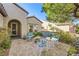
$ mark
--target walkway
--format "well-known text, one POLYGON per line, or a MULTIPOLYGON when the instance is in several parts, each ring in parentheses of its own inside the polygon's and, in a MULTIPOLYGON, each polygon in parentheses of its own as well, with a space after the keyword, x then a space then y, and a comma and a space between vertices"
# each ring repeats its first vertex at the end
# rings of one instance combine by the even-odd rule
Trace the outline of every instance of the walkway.
MULTIPOLYGON (((11 48, 10 48, 10 52, 9 53, 10 56, 39 56, 41 53, 40 51, 42 50, 39 47, 37 47, 37 45, 34 43, 33 42, 29 42, 25 40, 22 40, 22 39, 17 39, 12 41, 11 48)), ((69 49, 70 46, 62 43, 58 43, 58 45, 56 47, 52 48, 52 50, 49 51, 51 53, 51 52, 54 54, 51 54, 51 55, 61 55, 62 57, 63 55, 67 55, 67 51, 69 49)), ((50 54, 49 55, 50 55, 50 54)))

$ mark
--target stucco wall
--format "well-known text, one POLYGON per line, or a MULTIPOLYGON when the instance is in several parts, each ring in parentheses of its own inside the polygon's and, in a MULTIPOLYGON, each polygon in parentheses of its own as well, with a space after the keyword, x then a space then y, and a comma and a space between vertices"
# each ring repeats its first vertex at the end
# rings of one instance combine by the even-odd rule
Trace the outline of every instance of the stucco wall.
POLYGON ((47 21, 43 21, 43 22, 42 26, 45 30, 50 31, 50 27, 49 24, 53 27, 66 32, 69 32, 70 25, 66 24, 68 25, 59 25, 61 24, 58 25, 54 23, 51 23, 47 21))
POLYGON ((64 31, 70 32, 69 31, 69 25, 63 25, 65 26, 62 25, 60 26, 58 26, 58 28, 64 31))
POLYGON ((48 31, 48 22, 43 22, 42 27, 44 28, 42 29, 47 29, 48 31))
MULTIPOLYGON (((33 17, 29 17, 28 19, 27 17, 27 24, 36 24, 37 26, 37 30, 40 31, 41 31, 42 23, 40 21, 33 17)), ((28 28, 29 30, 29 27, 28 28)))
POLYGON ((0 28, 4 27, 3 26, 3 17, 0 13, 0 28))
POLYGON ((14 20, 18 20, 21 24, 21 30, 22 38, 27 32, 27 20, 26 22, 27 13, 26 13, 15 5, 14 4, 6 3, 2 5, 4 6, 4 8, 6 11, 8 15, 8 16, 3 19, 5 19, 4 22, 4 26, 7 27, 8 27, 8 22, 14 19, 14 20))

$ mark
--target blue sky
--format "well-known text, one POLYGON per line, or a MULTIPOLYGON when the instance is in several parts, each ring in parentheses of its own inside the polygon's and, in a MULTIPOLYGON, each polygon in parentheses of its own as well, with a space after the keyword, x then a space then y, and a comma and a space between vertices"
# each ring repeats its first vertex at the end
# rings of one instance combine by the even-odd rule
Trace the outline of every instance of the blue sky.
POLYGON ((42 20, 46 20, 46 16, 45 12, 41 12, 42 10, 42 4, 40 3, 19 3, 19 5, 27 11, 29 12, 29 16, 35 16, 39 19, 42 20))
POLYGON ((73 24, 76 24, 74 25, 79 24, 79 18, 75 19, 74 18, 73 24))
MULTIPOLYGON (((40 20, 46 20, 46 16, 45 12, 41 12, 42 10, 42 4, 40 3, 19 3, 19 5, 27 11, 29 12, 29 15, 27 16, 35 16, 40 20)), ((79 18, 77 19, 75 19, 73 23, 74 24, 79 24, 79 18)))

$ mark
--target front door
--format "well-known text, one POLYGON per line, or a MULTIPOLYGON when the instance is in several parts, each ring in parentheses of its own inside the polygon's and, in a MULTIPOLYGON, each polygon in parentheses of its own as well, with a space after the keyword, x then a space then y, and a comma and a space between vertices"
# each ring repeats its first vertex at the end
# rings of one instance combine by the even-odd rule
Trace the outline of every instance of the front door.
POLYGON ((18 24, 16 23, 11 23, 11 36, 17 36, 18 34, 18 24))
POLYGON ((21 37, 21 23, 19 21, 15 20, 11 20, 10 22, 9 20, 8 27, 10 29, 11 37, 21 37))

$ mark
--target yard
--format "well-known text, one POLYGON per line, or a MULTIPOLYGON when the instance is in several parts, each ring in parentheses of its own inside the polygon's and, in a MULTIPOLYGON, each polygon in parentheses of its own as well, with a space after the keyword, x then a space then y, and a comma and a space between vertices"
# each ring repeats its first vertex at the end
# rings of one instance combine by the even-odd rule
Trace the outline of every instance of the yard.
MULTIPOLYGON (((35 37, 31 39, 33 40, 29 41, 26 39, 27 40, 19 39, 15 39, 11 40, 9 36, 6 36, 9 34, 4 34, 7 32, 4 31, 2 32, 0 32, 1 36, 2 34, 1 38, 3 39, 0 39, 1 41, 0 42, 3 42, 1 43, 0 44, 1 44, 0 49, 0 54, 2 55, 17 56, 67 56, 69 52, 69 55, 71 55, 75 53, 76 52, 75 48, 73 48, 71 44, 72 44, 72 40, 68 40, 71 39, 72 39, 69 35, 68 33, 61 33, 60 38, 61 38, 59 42, 56 43, 50 40, 47 40, 46 45, 47 46, 41 47, 43 46, 39 47, 39 46, 36 42, 40 40, 36 40, 35 41, 36 37, 41 37, 41 34, 39 33, 33 33, 37 36, 33 36, 35 37)), ((44 33, 47 35, 49 34, 44 33)))
MULTIPOLYGON (((79 25, 78 25, 74 28, 75 30, 74 32, 74 30, 70 30, 71 25, 74 25, 73 22, 77 19, 79 15, 78 12, 79 5, 78 3, 74 4, 76 3, 68 4, 70 3, 64 4, 60 3, 60 4, 55 3, 47 4, 48 3, 42 4, 42 13, 43 11, 46 15, 45 17, 48 22, 47 23, 46 21, 44 25, 46 25, 46 26, 42 26, 42 24, 44 23, 42 21, 38 21, 39 19, 34 16, 32 17, 28 16, 29 13, 27 12, 19 6, 20 9, 22 9, 22 13, 18 8, 15 8, 14 6, 18 7, 18 5, 14 3, 12 4, 3 4, 1 3, 2 8, 0 8, 0 20, 1 18, 0 23, 0 28, 1 26, 0 31, 0 56, 8 55, 11 56, 71 56, 75 54, 77 54, 78 51, 79 53, 79 51, 77 47, 79 46, 79 43, 77 40, 78 43, 74 43, 76 42, 76 38, 77 38, 74 34, 75 31, 77 32, 75 33, 79 34, 79 25), (51 24, 54 23, 59 23, 58 25, 52 24, 55 25, 54 27, 50 25, 51 22, 51 24), (47 29, 49 29, 53 32, 49 32, 47 33, 43 32, 43 30, 46 31, 50 31, 47 29), (40 40, 35 37, 38 37, 44 38, 44 41, 40 39, 40 40), (11 37, 15 37, 16 38, 12 40, 11 37), (15 15, 16 19, 15 20, 13 15, 15 15), (45 38, 48 38, 47 40, 45 42, 45 38), (54 35, 54 29, 56 33, 54 35), (16 37, 20 37, 20 39, 18 39, 16 37), (40 43, 44 45, 45 46, 40 45, 40 43), (29 31, 30 33, 28 34, 27 32, 29 31), (77 44, 78 46, 76 47, 75 45, 77 44), (34 37, 35 38, 37 39, 35 41, 34 37), (47 25, 45 24, 50 24, 48 25, 50 26, 47 25), (28 38, 28 39, 26 38, 27 36, 28 38), (51 38, 49 39, 49 36, 51 38), (13 13, 16 12, 15 14, 13 13), (6 28, 8 29, 3 29, 6 28), (10 28, 10 33, 9 31, 10 28), (53 41, 55 40, 56 42, 53 41), (27 21, 27 25, 26 23, 27 21), (42 27, 42 29, 40 28, 42 27), (62 31, 61 29, 62 27, 62 31), (12 6, 9 6, 10 5, 12 6), (13 10, 12 8, 13 7, 13 10), (73 18, 75 19, 72 19, 73 18), (25 20, 26 19, 28 20, 25 20), (65 26, 66 25, 68 26, 65 26), (44 28, 45 27, 47 28, 44 28), (66 30, 63 30, 64 29, 66 30), (26 35, 27 34, 29 35, 26 35), (43 35, 44 34, 46 35, 43 35)), ((73 27, 75 26, 71 26, 73 27)), ((78 36, 79 38, 79 35, 78 36)))

